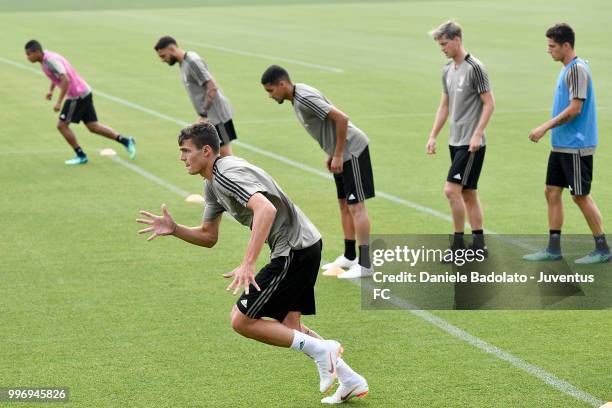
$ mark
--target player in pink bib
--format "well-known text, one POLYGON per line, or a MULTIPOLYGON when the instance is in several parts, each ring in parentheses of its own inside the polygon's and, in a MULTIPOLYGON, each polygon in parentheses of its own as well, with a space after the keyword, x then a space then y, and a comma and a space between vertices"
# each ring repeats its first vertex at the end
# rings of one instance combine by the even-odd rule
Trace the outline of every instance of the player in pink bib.
POLYGON ((84 164, 88 162, 87 156, 80 146, 73 131, 69 127, 71 123, 83 122, 90 132, 112 139, 122 144, 126 149, 131 159, 135 158, 136 153, 135 142, 132 137, 124 137, 111 128, 99 123, 93 102, 92 91, 88 84, 62 55, 48 50, 43 50, 41 44, 35 40, 31 40, 25 46, 25 50, 28 60, 32 63, 40 63, 43 71, 51 82, 51 86, 46 96, 46 100, 51 100, 56 87, 60 88, 60 94, 53 108, 56 113, 61 110, 57 128, 76 153, 75 157, 64 162, 69 165, 84 164))

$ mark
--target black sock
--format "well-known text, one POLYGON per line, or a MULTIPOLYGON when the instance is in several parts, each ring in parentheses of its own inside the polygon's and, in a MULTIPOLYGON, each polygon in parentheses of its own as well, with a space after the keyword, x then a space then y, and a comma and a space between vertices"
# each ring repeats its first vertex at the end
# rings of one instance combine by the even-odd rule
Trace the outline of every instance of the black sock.
POLYGON ((366 268, 370 268, 371 265, 369 257, 369 245, 359 245, 359 265, 366 268))
POLYGON ((482 229, 478 229, 480 230, 474 230, 472 231, 473 239, 473 247, 476 249, 485 249, 486 247, 484 237, 484 233, 482 229))
POLYGON ((464 232, 455 232, 453 236, 453 242, 451 246, 451 250, 463 249, 465 248, 464 237, 464 232))
POLYGON ((599 236, 594 236, 596 250, 603 252, 609 252, 610 250, 605 237, 605 234, 603 234, 599 236))
POLYGON ((118 142, 124 145, 124 146, 128 146, 129 142, 129 139, 124 137, 120 134, 114 139, 118 142))
POLYGON ((355 249, 356 244, 356 240, 345 239, 344 242, 345 249, 344 250, 344 257, 349 260, 354 260, 356 257, 356 247, 355 249))
POLYGON ((75 153, 80 157, 86 157, 86 155, 83 150, 82 150, 80 146, 75 148, 74 149, 75 153))
POLYGON ((549 230, 549 238, 548 251, 552 253, 559 254, 561 251, 560 238, 561 240, 561 230, 549 230))

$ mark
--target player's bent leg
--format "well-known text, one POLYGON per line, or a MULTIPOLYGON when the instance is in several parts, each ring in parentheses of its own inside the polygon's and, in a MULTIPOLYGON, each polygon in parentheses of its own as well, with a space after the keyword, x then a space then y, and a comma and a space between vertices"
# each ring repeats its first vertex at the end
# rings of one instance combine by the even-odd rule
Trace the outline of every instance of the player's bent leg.
POLYGON ((79 165, 88 163, 88 158, 79 145, 75 135, 72 130, 69 126, 69 122, 64 121, 60 120, 57 124, 57 130, 62 134, 65 139, 74 150, 76 154, 73 158, 66 160, 64 163, 68 165, 79 165))
POLYGON ((231 324, 233 329, 238 333, 245 337, 271 345, 287 348, 291 346, 293 339, 293 331, 275 320, 254 319, 245 315, 234 305, 231 317, 231 324))
MULTIPOLYGON (((337 374, 340 384, 336 391, 332 396, 324 398, 321 403, 339 403, 344 402, 354 397, 363 397, 367 394, 369 390, 367 382, 364 377, 355 372, 340 356, 337 361, 337 374)), ((308 336, 321 340, 325 340, 319 334, 301 323, 301 312, 289 312, 282 324, 289 328, 297 330, 308 336)))
POLYGON ((96 121, 92 121, 90 122, 86 122, 85 125, 91 133, 97 134, 114 140, 119 134, 113 129, 96 121))
POLYGON ((79 146, 78 142, 74 133, 70 127, 69 128, 69 123, 59 120, 56 126, 57 129, 62 135, 71 147, 75 148, 79 147, 79 146))
POLYGON ((133 137, 125 137, 121 135, 111 128, 96 121, 89 121, 84 123, 89 131, 95 134, 97 134, 116 141, 124 146, 130 158, 134 159, 136 155, 136 150, 135 141, 133 137))

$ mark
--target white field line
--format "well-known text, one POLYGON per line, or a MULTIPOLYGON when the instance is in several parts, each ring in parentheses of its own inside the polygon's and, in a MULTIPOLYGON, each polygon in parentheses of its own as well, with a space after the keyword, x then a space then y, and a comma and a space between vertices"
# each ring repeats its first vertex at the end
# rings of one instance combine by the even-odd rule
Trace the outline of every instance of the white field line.
MULTIPOLYGON (((427 311, 416 309, 413 305, 396 298, 392 298, 398 305, 405 308, 414 315, 435 326, 453 336, 476 347, 482 351, 493 355, 499 359, 505 361, 543 381, 558 390, 577 399, 597 407, 606 403, 594 396, 577 388, 571 384, 493 345, 451 324, 427 311)), ((240 146, 316 175, 322 176, 329 179, 331 175, 320 170, 242 142, 239 142, 240 146)), ((143 169, 136 165, 115 156, 112 159, 152 181, 174 192, 184 198, 188 193, 183 190, 143 169)), ((442 219, 450 220, 449 216, 438 211, 388 193, 378 192, 379 196, 388 200, 442 219)), ((96 93, 119 103, 149 114, 158 118, 182 125, 188 123, 183 121, 116 97, 97 91, 96 93)), ((15 62, 0 57, 0 60, 14 66, 39 73, 31 68, 15 62)))
POLYGON ((248 57, 268 60, 274 62, 284 62, 307 67, 335 73, 344 73, 343 69, 294 59, 266 54, 258 53, 225 47, 206 43, 202 43, 191 41, 180 41, 183 43, 230 53, 248 57))

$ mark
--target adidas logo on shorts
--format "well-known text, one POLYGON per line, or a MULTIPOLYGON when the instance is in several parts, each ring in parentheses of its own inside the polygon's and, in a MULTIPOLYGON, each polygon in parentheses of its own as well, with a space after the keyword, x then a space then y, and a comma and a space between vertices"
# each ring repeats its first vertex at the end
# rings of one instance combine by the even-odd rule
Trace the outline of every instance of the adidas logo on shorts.
POLYGON ((461 180, 462 178, 460 173, 457 173, 457 174, 453 176, 453 179, 461 180))
POLYGON ((247 308, 247 299, 244 299, 239 302, 243 305, 243 307, 247 308))

